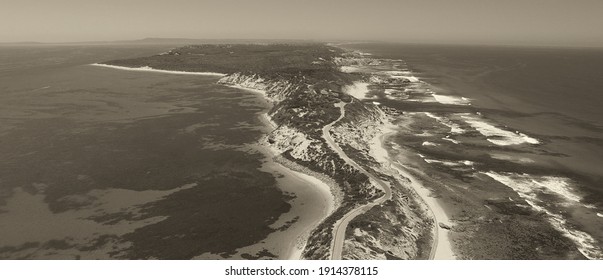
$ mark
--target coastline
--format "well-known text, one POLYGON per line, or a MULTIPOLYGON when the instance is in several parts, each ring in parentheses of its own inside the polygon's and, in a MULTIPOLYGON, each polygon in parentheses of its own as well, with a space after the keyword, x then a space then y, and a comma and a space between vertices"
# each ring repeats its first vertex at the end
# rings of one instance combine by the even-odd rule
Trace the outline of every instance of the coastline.
MULTIPOLYGON (((265 155, 266 160, 262 168, 269 172, 276 172, 281 175, 281 179, 288 177, 292 179, 305 182, 310 188, 299 189, 291 184, 276 184, 285 193, 292 193, 295 197, 290 201, 291 209, 280 217, 271 227, 278 227, 278 223, 287 223, 287 219, 294 218, 294 222, 287 226, 285 230, 278 231, 268 236, 264 241, 271 239, 288 245, 280 250, 279 259, 300 260, 311 232, 335 211, 341 204, 343 196, 336 182, 324 175, 313 171, 281 156, 281 152, 267 142, 265 136, 253 147, 265 155), (307 208, 302 212, 299 208, 307 208)), ((267 129, 266 134, 270 134, 277 127, 268 114, 268 110, 259 114, 258 118, 263 125, 267 129)), ((271 103, 271 99, 267 97, 265 91, 249 88, 237 85, 225 85, 230 87, 248 91, 258 94, 265 100, 271 103)), ((245 248, 257 247, 257 245, 252 245, 245 248)))
MULTIPOLYGON (((267 226, 276 230, 267 236, 262 242, 237 249, 238 254, 243 258, 249 258, 276 257, 280 259, 300 259, 311 234, 321 223, 340 207, 343 199, 343 195, 337 183, 327 176, 313 171, 281 156, 281 151, 269 144, 264 136, 260 142, 250 145, 253 149, 263 154, 266 159, 262 166, 261 170, 275 174, 277 181, 286 181, 277 183, 277 187, 282 191, 284 196, 290 198, 291 209, 280 216, 276 222, 267 226), (299 188, 303 185, 311 188, 299 188)), ((260 113, 258 117, 266 134, 270 134, 277 126, 267 113, 273 105, 274 100, 267 95, 266 91, 237 84, 223 83, 226 86, 255 93, 271 105, 268 109, 260 113)), ((129 71, 151 72, 169 74, 211 76, 224 77, 228 74, 210 72, 192 72, 155 69, 147 66, 143 67, 127 67, 98 63, 88 64, 94 66, 129 71)), ((220 258, 219 255, 207 253, 196 257, 201 259, 210 258, 220 258)))
MULTIPOLYGON (((146 71, 173 74, 227 76, 216 83, 262 95, 262 100, 272 103, 274 112, 258 114, 260 120, 273 130, 251 149, 264 153, 266 160, 260 169, 275 175, 284 201, 293 207, 286 213, 281 212, 273 217, 271 229, 287 233, 274 234, 282 240, 264 239, 258 247, 279 246, 275 251, 255 250, 258 257, 299 258, 301 250, 311 250, 307 258, 327 258, 326 247, 333 249, 339 234, 347 229, 347 222, 331 234, 324 234, 328 227, 315 226, 325 220, 337 227, 339 220, 329 218, 343 215, 344 219, 359 210, 352 205, 336 208, 338 187, 332 188, 316 174, 310 173, 297 162, 336 177, 357 171, 368 176, 368 184, 376 186, 374 178, 363 168, 370 168, 376 161, 382 163, 372 167, 384 176, 395 177, 396 191, 403 191, 411 199, 390 208, 407 210, 422 222, 420 228, 406 223, 408 229, 417 229, 421 233, 405 239, 416 241, 417 257, 442 259, 463 258, 489 258, 501 256, 509 258, 573 257, 563 254, 564 250, 572 254, 571 240, 579 247, 584 242, 574 234, 564 237, 558 234, 559 226, 566 222, 562 216, 555 216, 555 212, 530 200, 534 194, 543 193, 578 204, 582 197, 562 192, 559 184, 550 186, 547 177, 530 177, 526 174, 496 172, 502 163, 483 160, 465 151, 471 148, 487 153, 499 146, 514 146, 528 151, 536 149, 529 145, 545 145, 546 137, 533 138, 517 130, 504 128, 477 112, 465 112, 473 99, 440 93, 419 85, 430 85, 414 77, 402 60, 369 58, 370 54, 358 52, 333 58, 333 63, 343 65, 341 71, 362 74, 362 79, 349 84, 356 76, 339 85, 342 92, 333 93, 329 87, 315 89, 316 83, 301 84, 301 90, 312 95, 300 101, 291 88, 299 85, 295 78, 257 74, 253 71, 229 74, 159 70, 146 66, 136 68, 97 64, 92 65, 132 71, 146 71), (349 107, 350 121, 339 136, 339 145, 344 148, 352 138, 357 141, 348 154, 361 164, 354 164, 345 153, 334 147, 336 156, 308 148, 332 143, 333 139, 324 135, 335 122, 325 125, 327 118, 314 117, 335 117, 334 110, 315 110, 323 104, 348 100, 351 95, 353 100, 365 100, 382 108, 365 106, 349 107), (303 205, 303 198, 295 195, 312 191, 319 198, 311 204, 323 211, 311 217, 314 222, 300 222, 294 212, 295 204, 303 205), (516 189, 528 179, 539 185, 537 191, 516 189), (558 243, 552 245, 535 234, 517 235, 512 230, 530 233, 537 232, 558 243), (399 120, 413 121, 422 128, 397 126, 399 120), (282 177, 304 183, 294 185, 279 183, 282 177), (397 101, 420 104, 417 108, 393 104, 397 101), (295 105, 302 105, 303 109, 280 102, 292 97, 295 105), (540 252, 529 251, 537 243, 547 250, 540 252), (323 231, 316 234, 306 235, 313 227, 323 231), (460 160, 448 153, 458 152, 465 157, 460 160), (546 221, 542 216, 541 210, 555 219, 546 221), (346 166, 340 159, 351 165, 352 172, 339 167, 346 166), (529 216, 525 219, 507 214, 518 213, 529 216), (314 136, 323 127, 323 140, 314 136), (524 201, 535 211, 526 213, 524 201), (416 136, 428 138, 415 144, 416 136), (452 172, 441 172, 440 168, 449 168, 452 172), (467 192, 468 186, 473 186, 475 191, 467 192), (452 249, 451 238, 454 242, 455 254, 452 249), (465 176, 473 172, 478 176, 465 176), (385 122, 377 123, 381 117, 385 122)), ((384 214, 397 212, 389 209, 377 209, 364 217, 369 221, 385 221, 388 217, 384 214)), ((356 239, 355 248, 364 249, 372 240, 356 239)), ((343 181, 350 186, 359 186, 360 192, 372 189, 353 181, 343 181)), ((157 65, 161 69, 165 63, 147 63, 143 60, 131 65, 157 65)), ((397 239, 391 230, 385 234, 380 233, 371 235, 397 239)), ((601 217, 601 213, 585 212, 581 209, 579 215, 601 217)), ((180 59, 176 59, 168 68, 176 69, 180 59)), ((341 103, 331 104, 342 109, 340 120, 345 112, 341 103)), ((412 255, 403 251, 394 257, 412 255)), ((325 77, 319 76, 310 81, 321 81, 325 77)), ((491 158, 503 161, 504 155, 491 158)), ((386 206, 382 198, 378 198, 379 204, 386 206)), ((383 189, 392 191, 388 183, 383 189)), ((241 257, 248 258, 246 252, 241 257)))
POLYGON ((88 65, 109 68, 121 70, 132 71, 152 72, 161 73, 171 74, 188 75, 196 75, 211 76, 215 76, 222 77, 227 75, 223 73, 211 72, 196 72, 178 71, 166 70, 156 69, 146 66, 141 67, 137 68, 133 67, 128 67, 112 65, 99 63, 93 63, 88 65))
POLYGON ((423 185, 412 175, 408 172, 403 164, 397 160, 393 160, 390 156, 386 145, 388 138, 396 134, 396 127, 390 123, 387 117, 382 117, 383 126, 378 129, 378 133, 373 137, 370 143, 370 155, 385 167, 388 166, 395 170, 398 174, 407 179, 411 189, 418 195, 434 219, 433 242, 430 255, 430 259, 443 260, 449 260, 456 259, 455 255, 452 249, 452 244, 447 230, 440 226, 440 223, 450 226, 451 224, 449 216, 444 210, 442 203, 432 196, 432 192, 423 185))
POLYGON ((403 176, 408 179, 412 188, 425 204, 434 217, 434 247, 430 255, 432 259, 441 260, 451 260, 456 259, 454 252, 452 249, 452 243, 449 236, 449 231, 440 225, 451 226, 451 222, 448 215, 444 209, 441 202, 433 196, 432 192, 422 184, 412 175, 407 171, 405 165, 397 161, 392 163, 392 166, 403 176))
MULTIPOLYGON (((280 155, 282 151, 268 143, 266 136, 260 142, 252 145, 254 149, 264 154, 266 159, 261 169, 270 173, 277 174, 277 181, 282 180, 296 181, 297 185, 289 182, 276 184, 285 196, 290 195, 291 209, 280 216, 276 222, 269 226, 277 231, 270 234, 260 243, 237 249, 239 254, 252 255, 257 254, 261 258, 261 252, 270 246, 269 255, 274 252, 279 259, 300 259, 311 233, 315 229, 336 210, 340 207, 344 196, 337 183, 327 176, 310 170, 280 155), (310 204, 321 211, 317 212, 310 209, 299 211, 306 204, 310 204), (300 189, 299 182, 313 187, 300 189)), ((448 217, 434 199, 429 196, 430 192, 412 178, 411 183, 412 187, 430 210, 437 221, 449 222, 448 217)), ((447 235, 436 221, 434 225, 434 241, 440 246, 433 246, 432 253, 436 258, 449 259, 453 258, 447 235)), ((209 72, 191 72, 162 70, 145 67, 134 68, 95 63, 91 66, 107 67, 120 70, 192 75, 227 76, 226 74, 209 72)), ((273 105, 275 100, 268 95, 262 84, 246 85, 235 81, 221 84, 229 87, 247 91, 260 95, 263 100, 273 105)), ((376 146, 370 143, 370 153, 376 153, 375 159, 392 161, 383 146, 386 137, 394 133, 390 126, 386 132, 381 129, 375 137, 380 144, 376 146)), ((271 107, 258 115, 260 121, 267 130, 266 134, 272 133, 277 127, 268 114, 271 107)), ((348 88, 345 92, 353 91, 357 94, 351 94, 360 99, 368 89, 368 83, 357 83, 348 88)), ((379 204, 388 199, 388 194, 369 205, 379 204)), ((408 178, 412 177, 400 167, 397 172, 408 178)), ((394 166, 396 162, 390 162, 390 166, 394 166)), ((389 123, 386 119, 384 127, 389 123)), ((341 109, 344 113, 343 105, 341 109)), ((388 188, 385 184, 383 188, 388 188)))

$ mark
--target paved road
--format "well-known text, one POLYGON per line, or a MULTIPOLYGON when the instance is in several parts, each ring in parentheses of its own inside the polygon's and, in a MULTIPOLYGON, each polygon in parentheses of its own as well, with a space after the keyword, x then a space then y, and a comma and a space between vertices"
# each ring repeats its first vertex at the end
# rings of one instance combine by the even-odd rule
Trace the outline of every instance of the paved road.
POLYGON ((333 238, 331 246, 331 259, 338 260, 342 258, 343 242, 344 244, 346 229, 350 221, 359 215, 368 211, 374 206, 378 205, 386 201, 392 197, 392 193, 389 183, 382 180, 372 175, 345 154, 332 138, 330 132, 333 125, 345 117, 345 106, 347 103, 341 102, 335 105, 340 108, 341 114, 339 118, 333 122, 323 127, 323 137, 331 148, 348 164, 354 167, 361 172, 366 175, 374 182, 381 186, 385 193, 382 197, 367 204, 358 207, 345 214, 340 220, 335 223, 334 227, 333 238))

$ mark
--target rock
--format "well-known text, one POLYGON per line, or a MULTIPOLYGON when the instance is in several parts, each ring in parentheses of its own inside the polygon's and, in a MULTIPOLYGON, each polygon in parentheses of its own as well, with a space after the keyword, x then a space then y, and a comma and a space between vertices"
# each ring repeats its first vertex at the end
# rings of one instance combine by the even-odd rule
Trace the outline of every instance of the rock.
POLYGON ((447 230, 451 230, 451 226, 448 225, 441 222, 438 223, 439 227, 447 230))

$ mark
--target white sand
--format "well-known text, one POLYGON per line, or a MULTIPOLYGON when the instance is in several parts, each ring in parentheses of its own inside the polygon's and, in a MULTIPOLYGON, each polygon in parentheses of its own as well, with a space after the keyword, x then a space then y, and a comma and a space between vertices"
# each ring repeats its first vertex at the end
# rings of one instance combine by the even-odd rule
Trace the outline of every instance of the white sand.
POLYGON ((366 98, 366 93, 370 92, 368 88, 369 84, 369 83, 361 81, 357 81, 352 84, 353 85, 348 85, 343 88, 343 92, 356 98, 360 100, 362 100, 366 98))
MULTIPOLYGON (((318 178, 292 169, 288 164, 295 165, 292 161, 284 165, 273 158, 281 153, 277 148, 264 144, 254 147, 266 155, 267 160, 261 168, 267 172, 275 172, 283 176, 277 178, 278 186, 283 192, 294 193, 296 197, 290 203, 292 208, 286 213, 282 214, 276 222, 269 227, 277 228, 297 217, 299 219, 285 230, 273 232, 261 242, 237 250, 238 254, 244 253, 255 254, 263 249, 267 249, 281 258, 295 260, 300 258, 311 232, 339 206, 339 201, 329 184, 318 178)), ((266 112, 260 114, 260 120, 267 126, 267 134, 278 127, 266 112)), ((269 100, 265 91, 238 85, 229 85, 227 86, 256 93, 269 100)), ((197 258, 203 258, 203 254, 197 258)))
MULTIPOLYGON (((291 246, 291 251, 286 259, 295 260, 301 259, 301 255, 312 230, 313 230, 326 218, 335 211, 335 199, 332 193, 329 185, 318 179, 309 175, 296 171, 290 170, 293 175, 307 182, 314 187, 315 192, 319 194, 325 207, 321 209, 320 215, 311 221, 304 229, 300 231, 300 234, 297 239, 291 240, 295 242, 295 246, 291 246)), ((307 207, 315 207, 309 205, 307 207)))
POLYGON ((436 221, 434 226, 437 228, 437 234, 435 235, 436 241, 436 246, 434 255, 434 259, 448 260, 455 259, 455 256, 452 250, 452 244, 448 235, 448 230, 441 227, 437 224, 442 223, 447 225, 451 225, 453 224, 444 210, 436 198, 433 197, 431 191, 425 187, 408 172, 405 169, 403 164, 399 162, 393 162, 393 167, 403 176, 409 179, 412 187, 422 199, 433 214, 436 221))
POLYGON ((397 127, 393 125, 385 118, 381 120, 386 124, 379 128, 381 133, 374 137, 370 144, 369 154, 385 167, 393 168, 402 176, 409 179, 412 188, 420 196, 434 216, 436 220, 434 226, 438 232, 434 232, 435 243, 435 252, 432 252, 434 259, 444 259, 446 260, 455 259, 452 249, 452 245, 448 235, 448 230, 442 228, 437 225, 441 222, 450 225, 452 224, 449 218, 437 200, 432 196, 430 191, 426 188, 408 172, 404 168, 403 164, 391 160, 387 151, 383 146, 387 137, 395 132, 397 127))
POLYGON ((177 71, 167 70, 155 69, 148 66, 138 67, 139 68, 133 67, 127 67, 119 66, 104 64, 97 63, 93 63, 92 66, 97 66, 115 69, 131 71, 136 71, 153 72, 170 74, 189 75, 194 75, 217 76, 224 76, 227 74, 212 72, 197 72, 177 71))
MULTIPOLYGON (((294 170, 273 160, 269 160, 264 165, 262 169, 268 172, 276 172, 282 176, 277 178, 278 186, 283 192, 294 193, 296 197, 290 202, 292 208, 286 213, 282 214, 276 222, 269 227, 277 228, 297 217, 299 219, 285 230, 272 233, 260 243, 243 248, 237 249, 238 253, 246 252, 253 254, 265 248, 278 255, 279 259, 300 260, 305 247, 311 232, 326 218, 335 210, 335 199, 328 184, 312 176, 294 170)), ((270 147, 265 147, 268 152, 274 155, 278 152, 270 147)))

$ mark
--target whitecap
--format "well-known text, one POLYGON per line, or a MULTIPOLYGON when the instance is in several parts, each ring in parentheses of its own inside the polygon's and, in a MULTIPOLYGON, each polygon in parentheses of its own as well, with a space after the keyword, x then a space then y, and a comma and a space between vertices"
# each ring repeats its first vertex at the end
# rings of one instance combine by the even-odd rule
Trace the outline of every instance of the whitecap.
POLYGON ((441 104, 452 105, 470 105, 469 99, 462 97, 451 96, 447 95, 443 95, 432 93, 431 95, 437 102, 441 104))
POLYGON ((424 114, 428 117, 429 117, 436 120, 437 121, 441 124, 450 128, 450 132, 453 134, 461 134, 465 132, 465 130, 463 129, 457 124, 453 122, 449 119, 444 117, 441 117, 429 112, 425 112, 424 114))
POLYGON ((355 81, 352 85, 348 85, 344 86, 343 91, 343 92, 356 98, 360 100, 362 100, 366 98, 365 94, 369 92, 368 86, 370 84, 362 81, 355 81))
POLYGON ((483 120, 477 117, 467 116, 460 116, 466 120, 464 121, 483 135, 487 137, 487 141, 497 145, 502 146, 521 144, 525 143, 532 144, 540 144, 539 140, 528 136, 522 133, 516 133, 502 129, 490 124, 483 120), (488 138, 493 137, 495 138, 488 138))
POLYGON ((544 212, 550 224, 575 243, 579 251, 589 259, 599 259, 603 258, 603 253, 597 245, 597 241, 592 236, 569 225, 562 215, 556 213, 546 208, 549 205, 538 199, 538 191, 555 195, 566 200, 568 202, 579 202, 581 197, 569 188, 569 184, 570 180, 568 178, 551 176, 534 176, 525 174, 490 172, 481 172, 484 174, 516 191, 525 201, 537 211, 544 212))

